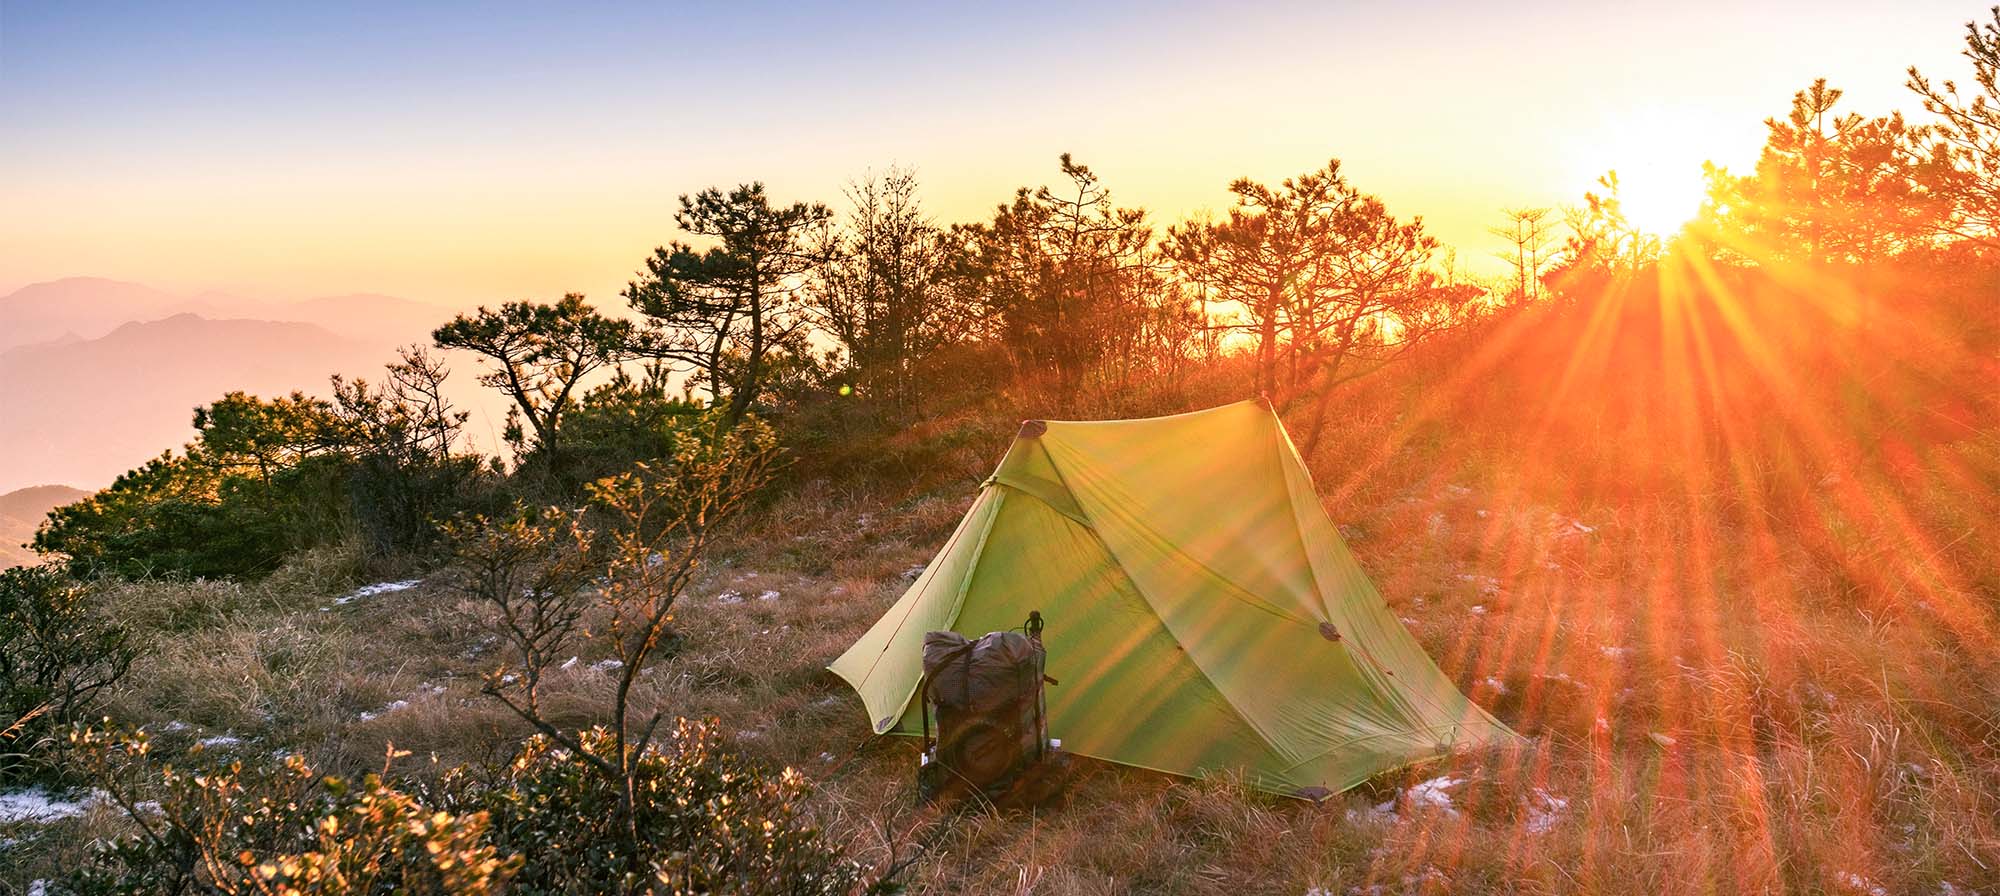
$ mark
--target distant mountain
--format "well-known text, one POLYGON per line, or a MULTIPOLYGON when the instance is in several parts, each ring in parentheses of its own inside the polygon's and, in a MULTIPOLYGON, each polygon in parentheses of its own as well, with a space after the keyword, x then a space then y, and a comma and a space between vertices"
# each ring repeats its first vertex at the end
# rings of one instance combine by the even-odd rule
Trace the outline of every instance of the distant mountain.
POLYGON ((187 298, 140 284, 101 278, 79 277, 32 284, 0 298, 0 349, 68 338, 90 339, 103 335, 120 324, 135 320, 155 319, 190 308, 187 298))
POLYGON ((39 559, 25 546, 50 510, 88 497, 89 492, 61 485, 41 485, 0 494, 0 569, 21 565, 31 565, 39 559))
POLYGON ((53 481, 100 485, 165 450, 182 446, 192 436, 191 410, 235 389, 267 396, 297 390, 324 394, 330 373, 371 374, 392 357, 392 346, 347 338, 314 324, 257 320, 212 320, 188 313, 163 319, 122 325, 99 337, 18 347, 0 353, 0 392, 6 411, 0 414, 0 489, 53 481))
MULTIPOLYGON (((358 293, 291 301, 257 301, 218 291, 188 295, 119 280, 79 277, 32 284, 0 297, 0 490, 48 482, 69 482, 94 488, 165 450, 180 448, 192 435, 191 410, 235 389, 267 397, 296 390, 325 396, 328 376, 339 373, 376 382, 399 346, 430 343, 429 332, 455 315, 449 308, 387 295, 358 293)), ((458 372, 445 386, 449 399, 474 415, 467 434, 489 451, 497 448, 506 402, 476 382, 477 363, 468 358, 451 359, 458 372)))
POLYGON ((390 345, 428 341, 429 332, 454 316, 451 310, 419 301, 378 294, 347 294, 296 301, 260 301, 218 292, 183 295, 136 283, 101 278, 79 277, 32 284, 0 298, 0 350, 54 341, 98 339, 123 323, 155 320, 187 312, 211 319, 249 319, 313 323, 343 337, 390 345))

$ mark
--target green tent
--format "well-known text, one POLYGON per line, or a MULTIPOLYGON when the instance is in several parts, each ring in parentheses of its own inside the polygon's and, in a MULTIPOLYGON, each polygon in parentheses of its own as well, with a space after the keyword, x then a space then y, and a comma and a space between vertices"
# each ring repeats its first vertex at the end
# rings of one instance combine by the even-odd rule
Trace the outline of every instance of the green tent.
POLYGON ((1100 422, 1028 422, 941 552, 883 617, 829 668, 859 691, 877 731, 916 734, 923 633, 948 629, 970 636, 1020 626, 1031 609, 1047 618, 1048 674, 1061 683, 1048 689, 1049 730, 1069 752, 1180 775, 1241 769, 1260 790, 1311 796, 1345 790, 1380 772, 1466 746, 1516 736, 1454 687, 1390 611, 1348 550, 1319 502, 1308 473, 1276 415, 1260 400, 1168 417, 1100 422))

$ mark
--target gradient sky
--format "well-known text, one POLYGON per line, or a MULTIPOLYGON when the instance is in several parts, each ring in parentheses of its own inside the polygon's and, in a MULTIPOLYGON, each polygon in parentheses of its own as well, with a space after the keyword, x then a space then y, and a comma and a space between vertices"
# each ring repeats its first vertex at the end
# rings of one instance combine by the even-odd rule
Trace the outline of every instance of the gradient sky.
POLYGON ((1354 181, 1402 215, 1421 215, 1475 267, 1496 247, 1484 231, 1502 206, 1571 203, 1608 167, 1664 211, 1691 203, 1704 157, 1746 169, 1791 93, 1821 75, 1848 90, 1848 108, 1872 114, 1916 107, 1902 86, 1906 66, 1963 79, 1962 23, 1984 15, 1979 2, 1668 3, 1487 3, 1095 5, 885 5, 639 4, 568 9, 566 4, 110 4, 0 0, 0 291, 59 276, 92 275, 284 298, 367 290, 453 303, 586 292, 608 304, 651 246, 670 240, 676 194, 761 178, 778 197, 835 201, 848 178, 895 162, 916 167, 940 221, 980 218, 1019 185, 1046 183, 1062 150, 1094 167, 1122 203, 1150 208, 1164 222, 1229 203, 1224 186, 1237 175, 1275 180, 1341 157, 1354 181))

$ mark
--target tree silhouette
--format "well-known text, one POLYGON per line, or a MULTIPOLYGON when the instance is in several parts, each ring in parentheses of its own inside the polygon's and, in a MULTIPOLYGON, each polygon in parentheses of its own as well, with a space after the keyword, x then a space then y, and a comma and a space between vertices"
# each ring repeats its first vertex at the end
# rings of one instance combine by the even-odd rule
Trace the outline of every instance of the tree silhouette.
POLYGON ((490 311, 482 305, 472 316, 460 315, 432 333, 437 347, 467 350, 484 357, 492 369, 479 377, 480 383, 503 391, 512 401, 505 438, 519 450, 531 448, 543 454, 552 469, 561 469, 561 422, 573 405, 580 383, 593 372, 635 358, 637 341, 630 322, 603 317, 586 304, 582 295, 573 293, 550 305, 515 300, 490 311), (522 420, 532 430, 534 443, 528 446, 522 420))
POLYGON ((1909 69, 1907 86, 1921 98, 1924 108, 1942 119, 1927 135, 1932 141, 1924 148, 1932 169, 1942 175, 1934 181, 1934 192, 1952 206, 1953 214, 1944 220, 1942 228, 1949 235, 1973 241, 1989 249, 2000 248, 2000 82, 2000 5, 1991 9, 1992 21, 1967 23, 1964 56, 1972 62, 1974 77, 1965 96, 1951 79, 1934 84, 1914 66, 1909 69))
POLYGON ((1088 373, 1103 359, 1134 347, 1147 297, 1141 292, 1151 234, 1144 210, 1119 208, 1096 175, 1065 152, 1058 163, 1067 183, 1062 187, 1019 188, 1012 203, 998 208, 991 222, 954 228, 966 248, 962 270, 968 286, 983 296, 1005 346, 1024 367, 1053 377, 1063 395, 1075 396, 1088 373))
POLYGON ((1322 401, 1334 387, 1377 366, 1363 363, 1387 361, 1454 319, 1476 291, 1460 288, 1442 289, 1431 262, 1437 245, 1417 220, 1398 222, 1378 199, 1360 192, 1343 176, 1337 159, 1322 168, 1284 181, 1275 188, 1241 178, 1229 187, 1238 202, 1222 222, 1190 224, 1171 230, 1164 250, 1191 278, 1213 286, 1220 298, 1243 307, 1250 321, 1242 326, 1255 332, 1258 387, 1280 405, 1290 405, 1314 390, 1322 401))
POLYGON ((632 307, 652 319, 655 330, 637 350, 652 357, 693 366, 719 405, 726 402, 728 425, 741 420, 763 390, 773 354, 801 337, 806 321, 799 299, 806 280, 825 260, 814 250, 824 242, 813 237, 831 221, 832 211, 818 203, 773 207, 761 183, 752 183, 724 193, 714 187, 682 198, 674 221, 685 232, 717 242, 705 251, 680 242, 656 249, 638 278, 623 293, 632 307))
POLYGON ((848 188, 852 209, 844 229, 828 231, 820 254, 829 262, 820 269, 805 297, 813 322, 840 341, 850 375, 860 382, 864 394, 878 396, 903 409, 913 408, 923 391, 918 373, 925 361, 943 345, 974 335, 974 312, 962 299, 950 270, 954 259, 948 234, 925 217, 918 200, 916 177, 907 169, 892 169, 883 176, 865 178, 848 188))
POLYGON ((1514 269, 1513 287, 1507 299, 1517 303, 1539 301, 1542 297, 1542 279, 1555 259, 1555 219, 1551 217, 1552 209, 1544 207, 1502 209, 1505 225, 1488 228, 1488 232, 1506 241, 1511 248, 1495 255, 1514 269))
POLYGON ((1733 178, 1720 169, 1710 169, 1711 195, 1702 215, 1703 228, 1719 245, 1719 253, 1755 263, 1856 263, 1890 255, 1925 242, 1944 219, 1945 204, 1927 195, 1921 184, 1938 179, 1942 159, 1926 158, 1914 151, 1928 131, 1910 126, 1899 113, 1872 119, 1853 113, 1834 113, 1843 93, 1820 79, 1794 95, 1788 116, 1766 120, 1767 140, 1753 175, 1733 178))

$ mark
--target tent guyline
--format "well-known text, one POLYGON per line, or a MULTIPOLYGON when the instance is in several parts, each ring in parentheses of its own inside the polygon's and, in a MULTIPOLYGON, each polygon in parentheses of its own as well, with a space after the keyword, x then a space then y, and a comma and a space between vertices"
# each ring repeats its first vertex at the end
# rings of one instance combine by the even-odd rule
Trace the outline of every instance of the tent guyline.
POLYGON ((1259 790, 1311 798, 1337 793, 1387 770, 1463 748, 1517 737, 1456 689, 1388 608, 1328 518, 1299 455, 1268 403, 1248 401, 1175 416, 1119 421, 1028 421, 936 558, 882 618, 829 667, 860 693, 877 733, 919 734, 922 643, 926 631, 952 631, 971 637, 1016 626, 1034 609, 1048 617, 1047 672, 1064 685, 1047 691, 1047 727, 1069 752, 1181 776, 1238 770, 1259 790))

